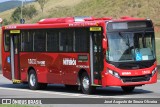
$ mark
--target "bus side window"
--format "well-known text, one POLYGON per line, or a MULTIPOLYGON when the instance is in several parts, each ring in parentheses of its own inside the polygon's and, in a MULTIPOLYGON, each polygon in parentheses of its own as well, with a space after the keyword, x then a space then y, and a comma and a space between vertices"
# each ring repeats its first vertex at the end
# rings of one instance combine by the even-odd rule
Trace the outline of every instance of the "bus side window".
POLYGON ((35 42, 34 47, 34 51, 37 52, 45 52, 46 50, 46 32, 38 30, 37 30, 34 37, 34 44, 35 42))
POLYGON ((50 52, 58 52, 59 49, 58 48, 59 44, 58 46, 59 42, 59 33, 55 30, 51 30, 47 31, 47 51, 50 52))
POLYGON ((73 34, 74 34, 73 30, 69 30, 67 34, 67 44, 66 51, 68 52, 72 52, 73 50, 73 34))
POLYGON ((78 52, 88 52, 89 50, 89 34, 88 29, 84 28, 77 28, 79 29, 75 29, 75 51, 78 52))
POLYGON ((63 33, 61 31, 59 34, 59 51, 65 51, 64 47, 65 49, 65 43, 66 39, 65 41, 66 36, 63 36, 63 33))
POLYGON ((24 52, 32 52, 33 50, 33 32, 29 31, 31 32, 27 31, 23 31, 21 34, 21 51, 24 52))
POLYGON ((72 52, 73 50, 73 35, 74 33, 72 29, 68 29, 64 30, 61 30, 59 34, 59 50, 63 52, 72 52))
POLYGON ((5 50, 6 51, 10 51, 10 40, 9 33, 5 32, 4 35, 5 35, 4 38, 5 44, 4 42, 5 50))

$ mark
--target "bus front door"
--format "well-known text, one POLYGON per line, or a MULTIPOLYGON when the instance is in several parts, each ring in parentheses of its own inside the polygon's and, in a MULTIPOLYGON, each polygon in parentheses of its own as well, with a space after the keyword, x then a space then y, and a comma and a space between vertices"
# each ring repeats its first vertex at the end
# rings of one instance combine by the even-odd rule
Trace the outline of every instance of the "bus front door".
POLYGON ((102 32, 91 32, 90 39, 90 56, 91 72, 91 83, 92 85, 101 84, 101 72, 103 68, 103 60, 102 45, 102 32), (94 80, 98 80, 97 81, 95 84, 94 80))
POLYGON ((11 34, 10 37, 10 50, 11 64, 11 75, 13 83, 19 83, 20 78, 20 74, 19 65, 20 65, 19 60, 19 36, 20 38, 19 34, 11 34))

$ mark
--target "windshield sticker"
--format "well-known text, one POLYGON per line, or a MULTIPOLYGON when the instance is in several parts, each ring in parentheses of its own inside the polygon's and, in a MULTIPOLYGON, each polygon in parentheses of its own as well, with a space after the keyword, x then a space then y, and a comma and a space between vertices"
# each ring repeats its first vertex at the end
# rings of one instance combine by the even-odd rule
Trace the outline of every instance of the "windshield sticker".
POLYGON ((141 61, 142 59, 142 54, 139 52, 137 52, 136 55, 136 61, 141 61))
POLYGON ((141 57, 143 58, 141 59, 145 60, 149 60, 148 55, 145 55, 141 57))

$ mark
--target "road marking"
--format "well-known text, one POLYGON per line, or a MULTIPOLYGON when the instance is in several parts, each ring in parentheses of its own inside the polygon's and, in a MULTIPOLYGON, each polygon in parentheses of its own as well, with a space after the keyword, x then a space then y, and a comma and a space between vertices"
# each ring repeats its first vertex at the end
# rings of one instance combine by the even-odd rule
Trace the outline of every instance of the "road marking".
POLYGON ((48 94, 56 95, 69 96, 77 97, 88 98, 125 98, 127 97, 115 96, 106 96, 92 95, 80 94, 74 93, 74 94, 62 92, 54 92, 48 91, 42 90, 44 91, 39 91, 35 90, 35 91, 32 90, 22 89, 8 88, 0 87, 0 89, 14 91, 29 92, 35 93, 48 94))

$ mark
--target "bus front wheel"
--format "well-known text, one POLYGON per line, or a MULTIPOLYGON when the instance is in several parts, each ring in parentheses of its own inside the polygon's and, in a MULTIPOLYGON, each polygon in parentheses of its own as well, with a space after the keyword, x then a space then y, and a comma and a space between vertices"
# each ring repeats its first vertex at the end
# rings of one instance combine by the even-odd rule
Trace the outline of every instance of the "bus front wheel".
POLYGON ((81 79, 81 88, 83 93, 86 94, 90 94, 94 92, 96 87, 91 86, 90 78, 89 77, 87 73, 85 71, 83 74, 82 72, 81 79))
POLYGON ((121 87, 124 92, 127 93, 131 93, 135 88, 135 86, 123 86, 121 87))

